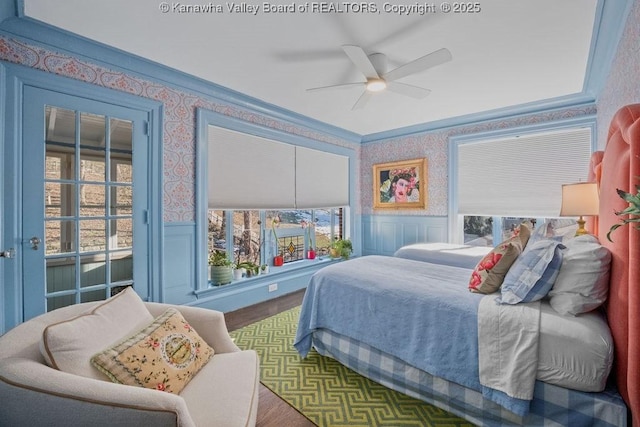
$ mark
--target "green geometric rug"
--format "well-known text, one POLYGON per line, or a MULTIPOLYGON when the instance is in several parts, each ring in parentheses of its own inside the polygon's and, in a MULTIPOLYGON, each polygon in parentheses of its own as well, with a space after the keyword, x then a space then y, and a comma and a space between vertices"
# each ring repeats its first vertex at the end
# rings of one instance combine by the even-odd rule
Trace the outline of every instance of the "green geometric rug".
POLYGON ((261 365, 261 382, 267 387, 320 427, 387 426, 397 427, 402 426, 472 426, 468 422, 431 405, 387 388, 356 373, 330 358, 321 356, 313 349, 305 359, 301 358, 293 346, 300 309, 297 307, 229 333, 241 349, 254 349, 258 354, 261 365))

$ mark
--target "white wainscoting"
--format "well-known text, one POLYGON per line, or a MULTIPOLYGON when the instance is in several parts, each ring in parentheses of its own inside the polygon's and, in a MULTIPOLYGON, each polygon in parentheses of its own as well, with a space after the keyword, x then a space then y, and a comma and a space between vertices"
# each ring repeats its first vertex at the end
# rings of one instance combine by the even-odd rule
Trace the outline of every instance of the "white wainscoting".
POLYGON ((433 242, 447 242, 448 218, 444 216, 368 215, 362 215, 362 228, 363 244, 362 251, 363 255, 387 255, 392 256, 396 250, 405 245, 416 243, 433 242))

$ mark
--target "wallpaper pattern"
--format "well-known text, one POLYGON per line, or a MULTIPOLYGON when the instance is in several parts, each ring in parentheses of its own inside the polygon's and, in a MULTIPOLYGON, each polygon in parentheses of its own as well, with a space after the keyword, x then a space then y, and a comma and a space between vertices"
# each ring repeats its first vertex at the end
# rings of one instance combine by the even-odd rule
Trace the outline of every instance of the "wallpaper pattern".
POLYGON ((359 145, 335 137, 278 120, 227 104, 215 102, 200 95, 173 88, 121 72, 112 70, 63 54, 26 44, 11 38, 0 36, 0 60, 11 62, 104 87, 159 101, 164 104, 163 131, 163 197, 164 221, 169 222, 189 222, 195 220, 195 156, 196 108, 204 108, 228 116, 331 144, 359 150, 359 145))
POLYGON ((610 72, 604 87, 597 99, 598 117, 598 140, 599 148, 603 149, 606 142, 610 122, 616 111, 622 106, 640 102, 640 85, 638 81, 640 74, 640 0, 635 0, 629 13, 624 31, 618 45, 617 51, 612 64, 610 72))
POLYGON ((443 216, 448 215, 448 146, 449 138, 456 135, 480 133, 495 130, 513 128, 576 117, 596 114, 595 105, 582 108, 572 108, 522 116, 500 120, 489 121, 472 125, 390 139, 363 145, 361 153, 361 177, 360 182, 362 190, 361 207, 363 214, 414 215, 443 216), (428 190, 426 210, 373 210, 373 182, 372 169, 374 164, 422 157, 427 157, 428 190))
MULTIPOLYGON (((382 214, 447 216, 448 194, 448 141, 451 136, 511 128, 597 113, 599 147, 603 148, 611 118, 620 106, 640 101, 640 86, 636 83, 640 72, 640 1, 636 0, 632 6, 609 76, 596 106, 559 110, 485 122, 478 124, 410 135, 366 144, 360 150, 360 171, 356 194, 360 193, 360 203, 356 203, 356 212, 364 214, 382 214), (420 157, 426 157, 428 161, 428 197, 426 210, 373 211, 372 207, 373 181, 372 168, 374 164, 420 157)), ((355 144, 329 135, 277 120, 227 104, 213 101, 199 94, 194 94, 106 68, 63 54, 32 46, 0 35, 0 59, 117 90, 160 101, 164 103, 164 125, 163 148, 164 174, 163 193, 164 219, 168 222, 193 221, 195 216, 194 182, 195 110, 201 107, 229 116, 328 143, 358 150, 355 144)))

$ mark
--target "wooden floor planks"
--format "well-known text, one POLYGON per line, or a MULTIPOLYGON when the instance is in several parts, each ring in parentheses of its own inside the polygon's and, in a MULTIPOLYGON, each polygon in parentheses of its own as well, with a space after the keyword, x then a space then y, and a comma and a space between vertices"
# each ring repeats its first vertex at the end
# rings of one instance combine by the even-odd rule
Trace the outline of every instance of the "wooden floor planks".
MULTIPOLYGON (((256 427, 314 427, 314 424, 269 389, 260 384, 259 402, 256 427)), ((294 307, 301 304, 305 289, 289 294, 229 313, 225 313, 225 319, 229 332, 294 307)))

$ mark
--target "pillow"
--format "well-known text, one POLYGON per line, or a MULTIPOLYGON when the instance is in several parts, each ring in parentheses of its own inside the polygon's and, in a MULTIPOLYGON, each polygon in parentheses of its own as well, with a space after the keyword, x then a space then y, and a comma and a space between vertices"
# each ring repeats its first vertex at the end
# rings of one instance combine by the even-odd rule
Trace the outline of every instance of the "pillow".
POLYGON ((501 295, 496 299, 499 303, 510 304, 516 304, 520 302, 528 302, 540 300, 550 291, 558 275, 563 257, 562 249, 566 247, 557 241, 545 239, 534 242, 529 242, 523 253, 519 256, 506 274, 501 290, 501 295))
POLYGON ((522 248, 525 248, 531 235, 531 231, 533 226, 531 222, 527 220, 521 223, 518 228, 514 230, 511 237, 519 236, 521 242, 522 248))
POLYGON ((602 305, 607 298, 609 279, 609 271, 611 260, 611 254, 608 249, 600 245, 598 240, 595 236, 587 234, 581 236, 577 236, 566 243, 566 248, 560 270, 554 286, 549 293, 551 306, 559 313, 565 315, 576 315, 590 311, 602 305))
POLYGON ((91 358, 91 363, 114 382, 122 384, 138 386, 178 394, 198 371, 206 364, 215 352, 185 320, 180 312, 174 308, 170 308, 145 328, 91 358))
POLYGON ((498 245, 479 262, 472 273, 469 283, 469 291, 478 293, 489 294, 497 291, 500 287, 508 270, 521 252, 529 239, 530 233, 529 228, 523 223, 519 227, 514 234, 514 236, 498 245))
POLYGON ((89 312, 68 320, 49 325, 44 329, 40 349, 48 365, 58 370, 82 376, 106 381, 108 379, 93 367, 90 362, 91 356, 125 336, 151 322, 153 318, 133 288, 129 287, 105 301, 89 312))
POLYGON ((575 235, 578 225, 575 219, 564 219, 554 218, 546 221, 536 228, 532 234, 530 239, 533 242, 544 239, 556 240, 565 243, 572 239, 575 235))

